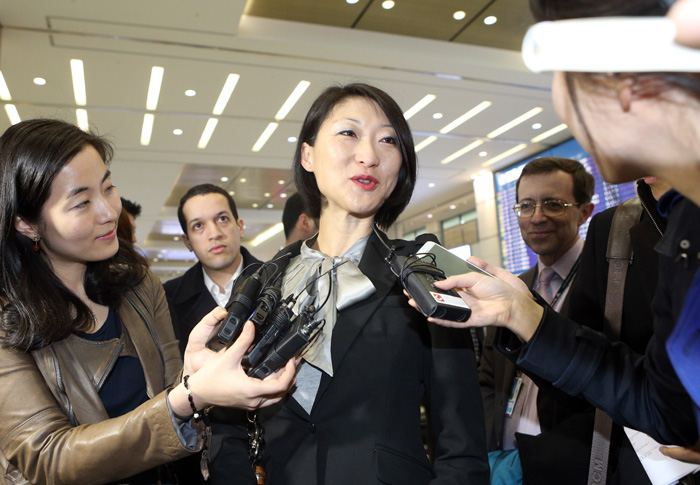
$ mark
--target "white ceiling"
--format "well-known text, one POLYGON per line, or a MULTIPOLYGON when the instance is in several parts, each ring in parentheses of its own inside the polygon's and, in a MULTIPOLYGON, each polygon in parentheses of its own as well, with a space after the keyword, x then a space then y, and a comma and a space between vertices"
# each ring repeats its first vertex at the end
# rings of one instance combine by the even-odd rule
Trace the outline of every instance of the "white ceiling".
MULTIPOLYGON (((282 194, 294 192, 289 170, 294 147, 286 138, 297 135, 309 104, 327 85, 357 81, 370 82, 388 91, 405 111, 429 93, 437 98, 409 121, 417 144, 432 134, 440 138, 419 153, 419 180, 414 198, 405 215, 410 217, 466 192, 471 175, 481 170, 483 162, 521 143, 529 144, 526 149, 489 167, 494 170, 569 138, 567 130, 536 145, 529 141, 536 135, 559 124, 550 102, 550 77, 527 72, 517 51, 363 30, 250 16, 244 0, 27 0, 0 0, 0 68, 21 118, 54 117, 75 121, 75 103, 71 82, 70 59, 84 60, 89 121, 92 129, 111 138, 118 149, 111 168, 121 195, 142 204, 143 212, 137 223, 137 239, 152 258, 164 253, 166 261, 153 266, 162 273, 189 265, 178 260, 191 257, 171 233, 177 231, 176 208, 180 195, 193 184, 209 181, 234 191, 248 239, 281 220, 282 194), (150 146, 139 144, 152 65, 165 68, 150 146), (206 149, 196 146, 229 72, 241 75, 237 86, 206 149), (260 152, 251 152, 254 143, 301 79, 312 84, 260 152), (439 135, 440 129, 486 99, 493 106, 446 135, 439 135), (491 131, 535 107, 544 108, 539 115, 492 140, 485 137, 491 131), (477 139, 485 140, 483 146, 445 165, 439 161, 477 139), (47 79, 47 84, 39 87, 31 81, 38 76, 47 79), (187 88, 197 90, 195 98, 183 95, 187 88), (543 126, 538 131, 530 127, 535 121, 543 126), (441 120, 432 119, 435 112, 444 114, 441 120), (175 128, 184 130, 181 136, 172 135, 175 128), (221 175, 231 180, 220 184, 221 175)), ((283 242, 281 234, 251 251, 260 258, 270 257, 283 242)), ((0 131, 9 127, 9 119, 0 112, 0 131)), ((347 9, 345 0, 319 0, 347 9)), ((516 2, 524 16, 527 2, 516 2)))

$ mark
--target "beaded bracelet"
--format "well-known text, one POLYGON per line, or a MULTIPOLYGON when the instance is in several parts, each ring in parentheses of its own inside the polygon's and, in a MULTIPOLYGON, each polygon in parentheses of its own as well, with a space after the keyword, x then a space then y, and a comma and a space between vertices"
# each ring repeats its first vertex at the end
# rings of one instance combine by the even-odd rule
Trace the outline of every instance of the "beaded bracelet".
POLYGON ((194 402, 190 388, 188 383, 189 375, 185 375, 183 378, 183 383, 188 400, 188 401, 193 412, 193 417, 195 421, 198 421, 202 418, 202 414, 197 409, 194 402))

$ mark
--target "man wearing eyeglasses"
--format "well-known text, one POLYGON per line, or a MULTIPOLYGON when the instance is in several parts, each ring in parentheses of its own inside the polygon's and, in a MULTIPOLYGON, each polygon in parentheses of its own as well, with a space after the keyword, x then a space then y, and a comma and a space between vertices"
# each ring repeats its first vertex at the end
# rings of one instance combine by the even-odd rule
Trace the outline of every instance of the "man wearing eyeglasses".
MULTIPOLYGON (((524 241, 538 256, 538 263, 520 276, 529 286, 547 300, 554 309, 560 312, 565 311, 568 303, 567 295, 577 272, 583 241, 579 235, 579 227, 587 221, 595 205, 591 202, 595 186, 595 180, 578 161, 554 157, 544 157, 533 160, 524 167, 516 184, 516 203, 513 209, 524 241)), ((487 444, 489 449, 493 475, 504 473, 499 464, 520 460, 514 453, 498 451, 518 449, 518 439, 515 433, 527 435, 537 435, 550 429, 564 418, 582 409, 575 400, 552 388, 540 393, 538 387, 510 361, 493 348, 493 332, 489 332, 485 340, 479 376, 486 417, 487 444)))

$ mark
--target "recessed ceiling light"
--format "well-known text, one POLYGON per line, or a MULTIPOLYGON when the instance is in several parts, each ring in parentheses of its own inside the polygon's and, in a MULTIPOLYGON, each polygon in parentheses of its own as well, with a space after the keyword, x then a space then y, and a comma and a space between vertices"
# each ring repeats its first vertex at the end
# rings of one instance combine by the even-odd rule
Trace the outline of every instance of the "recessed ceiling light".
POLYGON ((428 186, 429 188, 433 188, 435 187, 435 183, 429 183, 428 186))
POLYGON ((432 213, 428 213, 426 217, 429 219, 432 219, 433 218, 433 214, 432 213))
POLYGON ((37 77, 33 79, 34 84, 37 85, 42 86, 46 84, 46 80, 45 79, 40 77, 37 77))
POLYGON ((449 163, 465 154, 483 144, 483 140, 477 140, 461 149, 445 158, 445 159, 441 160, 441 164, 445 164, 449 163))
POLYGON ((483 163, 482 166, 483 167, 489 166, 493 164, 518 152, 527 147, 527 144, 520 144, 502 153, 483 163))
POLYGON ((87 110, 80 108, 76 110, 77 125, 80 129, 86 132, 90 131, 89 130, 89 126, 87 110))
POLYGON ((437 140, 437 136, 429 136, 420 143, 414 147, 415 152, 418 152, 432 143, 437 140))
POLYGON ((147 110, 152 111, 156 110, 158 102, 164 74, 164 67, 152 66, 151 75, 147 94, 146 107, 147 110))
POLYGON ((264 197, 270 197, 271 194, 269 192, 265 192, 264 195, 264 197))
POLYGON ((492 25, 496 23, 497 21, 497 17, 493 16, 489 16, 484 19, 484 24, 488 25, 492 25))
POLYGON ((284 198, 283 199, 287 197, 287 194, 286 193, 283 193, 279 194, 280 198, 284 198))
POLYGON ((414 105, 410 108, 404 113, 404 119, 408 120, 417 113, 434 100, 436 96, 432 94, 429 94, 425 96, 414 105))
POLYGON ((456 128, 492 105, 491 101, 484 101, 470 110, 441 129, 440 132, 442 134, 446 134, 450 132, 456 128))
POLYGON ((6 83, 3 75, 1 71, 0 72, 0 99, 4 101, 11 101, 12 99, 9 89, 6 83))
POLYGON ((86 106, 86 92, 83 61, 78 59, 71 59, 70 63, 73 85, 75 102, 79 106, 86 106))
POLYGON ((247 179, 245 178, 240 178, 239 181, 241 183, 246 183, 247 181, 247 179))
POLYGON ((532 125, 532 129, 537 130, 541 128, 542 128, 542 124, 540 123, 535 123, 532 125))
POLYGON ((280 121, 284 119, 301 97, 305 92, 310 85, 309 81, 301 80, 287 99, 283 104, 275 116, 275 120, 280 121))
POLYGON ((443 114, 441 113, 435 113, 432 115, 433 119, 439 119, 443 118, 443 114))
POLYGON ((221 182, 228 182, 229 180, 230 179, 226 176, 222 176, 220 179, 221 182))
POLYGON ((192 97, 196 96, 196 91, 191 89, 187 89, 184 94, 188 97, 192 97))
POLYGON ((354 4, 358 3, 359 0, 346 0, 346 3, 350 4, 354 4))
POLYGON ((183 134, 183 130, 181 129, 174 129, 173 132, 174 135, 179 136, 183 134))
POLYGON ((232 191, 227 192, 229 193, 229 195, 233 196, 236 194, 234 193, 236 192, 232 191))
POLYGON ((174 236, 173 239, 175 241, 179 241, 180 239, 180 237, 178 236, 174 236))
POLYGON ((157 258, 153 258, 153 261, 154 263, 159 261, 160 260, 156 257, 157 258))
POLYGON ((145 113, 144 116, 140 141, 141 145, 146 146, 150 144, 152 133, 154 121, 154 115, 151 113, 145 113))
POLYGON ((267 203, 267 208, 271 209, 274 208, 274 204, 270 203, 268 205, 267 203))
POLYGON ((218 98, 216 103, 212 111, 212 114, 217 115, 221 115, 223 112, 235 88, 240 77, 238 74, 229 74, 221 91, 218 98))
POLYGON ((267 125, 267 126, 261 134, 253 146, 251 150, 254 152, 259 152, 263 147, 268 140, 272 135, 278 126, 278 123, 272 122, 267 125))
POLYGON ((198 149, 205 149, 209 142, 218 123, 218 118, 209 118, 206 124, 198 143, 198 149))
POLYGON ((253 203, 252 206, 254 208, 258 208, 259 206, 259 204, 255 203, 253 203))
POLYGON ((453 204, 449 206, 450 211, 451 210, 455 210, 457 206, 453 204))
POLYGON ((531 140, 532 143, 536 143, 541 141, 568 128, 566 124, 561 124, 549 130, 538 135, 531 140))
POLYGON ((482 157, 486 157, 488 154, 489 153, 485 151, 481 151, 480 153, 479 151, 479 156, 482 157))
POLYGON ((457 11, 453 13, 453 18, 456 20, 461 20, 465 18, 466 17, 466 13, 463 11, 457 11))
POLYGON ((391 9, 395 6, 395 2, 392 0, 384 0, 386 1, 382 2, 382 8, 386 9, 387 10, 391 9))
POLYGON ((22 122, 15 105, 13 104, 5 104, 5 110, 8 117, 10 121, 13 125, 22 122))
POLYGON ((290 143, 294 143, 297 142, 297 137, 291 136, 286 140, 290 143))
POLYGON ((520 116, 514 119, 493 131, 487 134, 487 137, 492 139, 506 132, 512 128, 524 122, 542 112, 544 108, 538 107, 532 109, 520 116))
POLYGON ((284 185, 285 183, 285 181, 281 179, 279 180, 278 181, 278 185, 284 185))

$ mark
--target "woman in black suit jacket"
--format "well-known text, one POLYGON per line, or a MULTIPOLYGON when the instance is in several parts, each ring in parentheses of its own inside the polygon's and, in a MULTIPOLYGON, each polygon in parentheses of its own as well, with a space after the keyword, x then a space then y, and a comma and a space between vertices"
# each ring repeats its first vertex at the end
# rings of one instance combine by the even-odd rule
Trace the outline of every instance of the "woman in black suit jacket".
POLYGON ((390 240, 374 226, 387 227, 392 224, 409 201, 416 179, 416 162, 411 133, 398 105, 384 91, 362 84, 328 88, 312 105, 300 133, 293 166, 296 185, 314 216, 320 218, 319 233, 307 241, 295 243, 281 252, 293 256, 285 268, 283 295, 312 294, 298 299, 299 307, 311 302, 326 321, 323 331, 307 353, 299 367, 296 386, 283 401, 259 414, 266 442, 262 461, 269 485, 287 484, 464 484, 489 483, 483 416, 470 333, 427 324, 425 317, 409 307, 397 279, 384 260, 392 246, 397 254, 408 255, 418 251, 421 242, 390 240), (428 459, 421 436, 420 406, 425 397, 436 442, 433 462, 428 459), (341 302, 352 285, 362 287, 349 303, 341 302))

